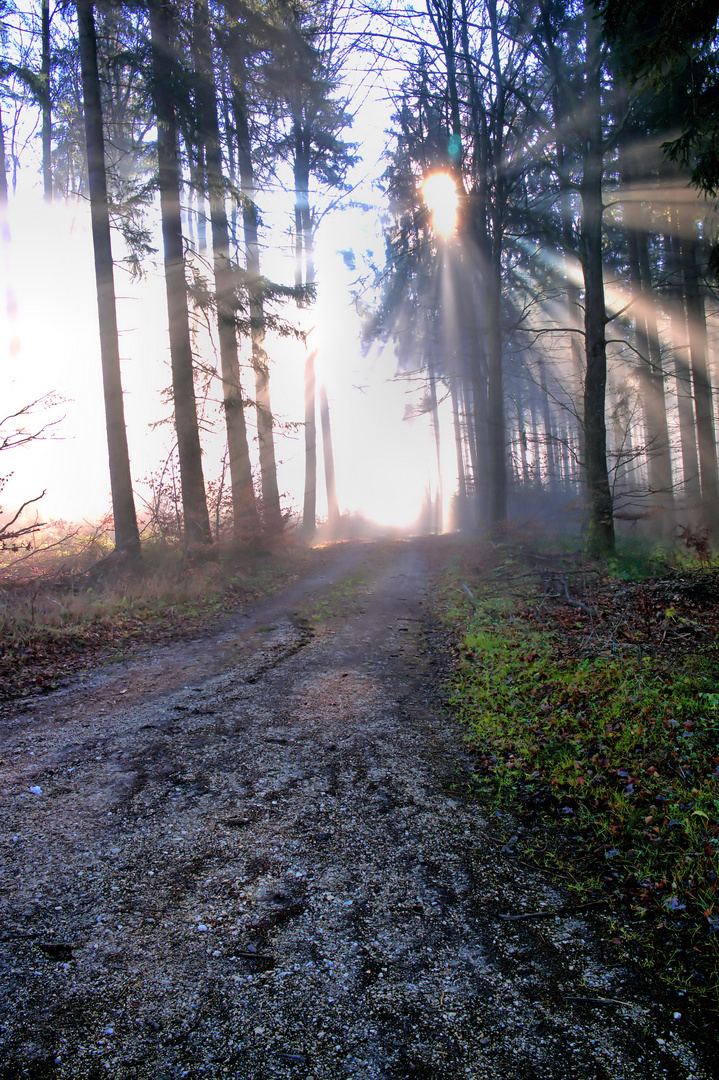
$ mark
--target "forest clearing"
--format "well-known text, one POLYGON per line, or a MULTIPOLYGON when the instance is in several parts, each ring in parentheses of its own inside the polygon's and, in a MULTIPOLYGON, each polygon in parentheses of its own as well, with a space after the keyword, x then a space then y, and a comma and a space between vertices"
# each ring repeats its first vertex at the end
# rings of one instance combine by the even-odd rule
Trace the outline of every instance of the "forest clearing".
POLYGON ((666 568, 662 582, 599 581, 588 563, 564 558, 561 591, 529 568, 543 558, 522 547, 430 538, 341 544, 309 554, 266 599, 232 596, 202 629, 191 600, 178 606, 177 639, 153 644, 139 634, 124 656, 87 661, 55 689, 11 688, 2 710, 2 1077, 426 1077, 679 1078, 709 1078, 716 1004, 715 864, 716 743, 708 694, 695 667, 698 645, 716 686, 717 579, 711 569, 666 568), (642 663, 645 684, 662 677, 662 694, 631 704, 626 683, 614 693, 643 719, 676 717, 681 735, 695 734, 691 748, 669 728, 635 760, 603 730, 637 722, 608 701, 600 735, 588 735, 591 698, 610 686, 591 686, 590 657, 607 658, 607 646, 629 680, 633 658, 642 663), (615 802, 596 784, 596 798, 586 800, 581 777, 599 752, 615 802), (644 839, 634 820, 653 801, 662 844, 644 839), (584 680, 555 685, 557 661, 584 663, 584 680), (492 680, 494 729, 483 723, 482 680, 492 680), (569 753, 532 756, 551 731, 569 753), (675 616, 667 618, 663 588, 671 587, 675 616), (523 654, 511 667, 518 625, 523 654), (648 675, 646 657, 668 665, 648 675), (699 912, 694 888, 707 891, 699 912), (509 694, 515 731, 507 724, 509 694))

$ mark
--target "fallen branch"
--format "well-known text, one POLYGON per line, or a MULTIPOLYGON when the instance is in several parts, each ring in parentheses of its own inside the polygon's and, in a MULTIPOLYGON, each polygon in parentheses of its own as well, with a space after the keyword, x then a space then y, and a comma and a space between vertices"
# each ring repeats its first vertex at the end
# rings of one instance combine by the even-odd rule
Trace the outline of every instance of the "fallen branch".
POLYGON ((638 1007, 637 1003, 628 1002, 618 999, 610 998, 570 995, 563 998, 564 1002, 580 1002, 601 1005, 614 1005, 634 1008, 638 1007))
POLYGON ((565 906, 559 909, 553 909, 522 913, 516 915, 500 914, 498 917, 506 921, 515 921, 542 918, 558 917, 577 913, 608 904, 608 900, 605 898, 600 900, 586 903, 579 905, 565 906))
POLYGON ((473 594, 466 584, 462 583, 462 587, 468 596, 475 609, 479 610, 480 605, 476 600, 473 594))

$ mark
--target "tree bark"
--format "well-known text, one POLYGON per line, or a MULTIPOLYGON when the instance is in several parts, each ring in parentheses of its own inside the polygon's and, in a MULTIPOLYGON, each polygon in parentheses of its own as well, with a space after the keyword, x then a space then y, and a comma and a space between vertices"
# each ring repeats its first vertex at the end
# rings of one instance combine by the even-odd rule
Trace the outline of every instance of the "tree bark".
POLYGON ((114 273, 105 168, 104 141, 93 5, 93 0, 76 0, 88 169, 88 176, 99 323, 102 372, 116 551, 135 563, 140 557, 140 544, 132 485, 124 411, 118 338, 114 273))
POLYGON ((274 442, 274 422, 271 405, 268 359, 264 347, 264 307, 260 263, 255 182, 248 117, 244 88, 246 79, 243 61, 236 49, 230 48, 230 58, 232 81, 232 103, 237 139, 241 190, 243 195, 242 213, 251 325, 252 351, 255 387, 264 526, 270 533, 279 534, 284 529, 280 503, 274 442))
POLYGON ((219 343, 225 416, 228 440, 234 535, 239 539, 256 537, 260 527, 254 491, 239 366, 236 325, 236 275, 231 262, 214 73, 208 8, 205 0, 195 0, 195 61, 199 78, 197 87, 199 120, 204 141, 211 226, 219 343))
POLYGON ((340 517, 337 495, 330 414, 326 386, 321 382, 319 389, 319 406, 322 436, 323 459, 328 510, 328 525, 333 535, 337 533, 340 517))
POLYGON ((302 526, 303 533, 308 539, 314 534, 316 526, 316 487, 317 465, 315 396, 316 392, 315 359, 315 349, 306 349, 304 372, 304 434, 305 456, 305 475, 302 526))
POLYGON ((543 423, 547 462, 546 471, 546 481, 548 490, 553 493, 557 485, 557 441, 546 377, 545 362, 540 358, 539 363, 539 387, 541 399, 542 425, 543 423))
POLYGON ((0 102, 0 210, 6 210, 8 203, 8 194, 7 172, 4 130, 2 119, 2 111, 0 102))
POLYGON ((627 237, 630 275, 635 302, 634 323, 645 426, 649 490, 654 508, 661 512, 661 530, 664 535, 674 536, 673 491, 668 427, 664 389, 664 379, 649 261, 647 235, 644 227, 627 229, 627 237))
POLYGON ((42 88, 42 163, 44 198, 47 202, 52 201, 53 191, 52 166, 52 111, 50 87, 51 67, 50 40, 50 17, 49 0, 41 0, 41 66, 42 88))
POLYGON ((698 509, 701 498, 695 424, 688 336, 685 315, 681 249, 678 216, 675 208, 670 211, 671 230, 664 238, 666 263, 669 282, 669 310, 672 344, 672 356, 677 392, 677 402, 680 436, 684 497, 684 502, 690 510, 698 509))
POLYGON ((698 446, 702 512, 706 525, 715 533, 719 528, 719 492, 711 381, 709 371, 707 334, 704 298, 700 284, 697 254, 696 227, 690 212, 684 215, 685 221, 681 244, 685 298, 688 327, 698 446))
MULTIPOLYGON (((310 132, 300 109, 293 118, 295 203, 295 282, 298 287, 314 284, 314 256, 309 206, 310 132)), ((317 479, 315 350, 307 346, 304 371, 304 407, 305 479, 302 524, 302 531, 308 539, 314 534, 316 526, 316 499, 317 479)))
POLYGON ((495 173, 495 188, 491 211, 492 225, 491 258, 487 283, 488 418, 489 423, 490 519, 494 528, 506 522, 507 497, 506 430, 502 354, 503 339, 502 328, 502 257, 504 242, 504 215, 506 196, 506 184, 503 173, 503 145, 505 93, 499 43, 496 0, 487 0, 487 10, 489 14, 494 72, 497 87, 494 111, 494 135, 492 150, 495 173))
POLYGON ((585 300, 585 334, 586 366, 584 396, 585 463, 589 509, 587 548, 593 555, 604 556, 613 554, 615 547, 612 497, 608 478, 605 408, 607 371, 606 350, 606 315, 603 274, 602 241, 603 204, 602 199, 603 155, 601 112, 601 60, 595 12, 590 0, 585 0, 587 53, 584 102, 585 130, 583 153, 583 171, 580 188, 582 207, 581 237, 585 300))
POLYGON ((166 0, 160 0, 150 8, 153 87, 158 136, 157 140, 160 199, 174 407, 181 481, 185 539, 188 544, 204 544, 212 540, 202 466, 201 446, 199 437, 189 322, 180 200, 181 176, 177 146, 177 125, 171 93, 174 59, 172 41, 177 37, 172 10, 166 0))

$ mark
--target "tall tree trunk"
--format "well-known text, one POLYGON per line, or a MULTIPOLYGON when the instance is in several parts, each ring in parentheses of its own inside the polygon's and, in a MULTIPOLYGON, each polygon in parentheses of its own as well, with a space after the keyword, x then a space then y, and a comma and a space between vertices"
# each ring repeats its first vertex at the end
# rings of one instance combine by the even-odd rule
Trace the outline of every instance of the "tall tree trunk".
POLYGON ((6 157, 4 131, 2 119, 2 111, 0 102, 0 211, 5 212, 8 205, 8 199, 9 195, 8 190, 6 157))
POLYGON ((2 124, 2 113, 0 109, 0 240, 7 271, 6 277, 5 306, 9 331, 9 356, 12 361, 18 357, 21 351, 21 342, 18 330, 18 305, 13 286, 13 277, 11 265, 11 237, 8 216, 8 203, 9 199, 6 166, 4 131, 2 124))
POLYGON ((260 263, 255 181, 245 91, 246 72, 238 48, 230 48, 230 58, 232 81, 232 104, 238 147, 238 159, 241 189, 243 194, 242 213, 251 325, 253 367, 254 371, 260 466, 264 523, 269 532, 279 534, 284 527, 280 503, 274 442, 274 422, 271 405, 268 359, 264 347, 264 305, 260 263))
POLYGON ((305 355, 304 372, 304 424, 305 470, 302 528, 304 535, 309 539, 314 534, 316 526, 316 493, 317 461, 315 397, 316 393, 315 350, 308 348, 305 355))
POLYGON ((675 532, 674 503, 674 491, 668 422, 665 393, 665 379, 649 255, 648 232, 643 226, 638 236, 639 262, 642 285, 647 302, 646 313, 646 326, 648 343, 650 371, 652 427, 654 435, 656 452, 649 478, 662 510, 662 530, 665 536, 673 536, 675 532))
POLYGON ((133 493, 124 412, 117 325, 114 274, 105 168, 104 143, 93 0, 76 0, 83 95, 83 104, 98 310, 104 398, 116 550, 134 562, 140 559, 140 544, 133 493))
POLYGON ((457 509, 455 527, 464 532, 467 525, 467 493, 466 474, 464 458, 463 437, 460 413, 460 389, 455 364, 455 371, 450 377, 450 384, 456 459, 458 485, 457 496, 457 509))
POLYGON ((581 338, 583 321, 579 287, 574 277, 573 266, 576 255, 576 245, 573 222, 572 187, 571 173, 567 161, 564 130, 572 110, 569 99, 566 63, 551 21, 552 5, 542 4, 542 25, 552 79, 551 101, 553 126, 560 198, 561 232, 565 274, 567 307, 567 324, 570 336, 569 344, 573 371, 577 389, 573 396, 580 422, 578 433, 580 444, 580 460, 584 460, 585 455, 581 389, 584 385, 585 369, 581 338))
POLYGON ((635 303, 634 319, 636 346, 639 357, 639 375, 646 436, 646 452, 648 471, 648 486, 654 508, 662 512, 661 528, 664 535, 672 536, 674 532, 672 477, 668 427, 664 389, 664 380, 648 253, 647 233, 640 223, 640 230, 627 228, 627 237, 630 275, 635 303))
POLYGON ((504 244, 504 216, 506 197, 506 183, 504 175, 504 150, 503 143, 505 99, 505 91, 499 40, 496 0, 488 0, 487 7, 490 24, 494 77, 497 84, 494 121, 494 136, 492 150, 495 175, 495 188, 491 211, 492 225, 491 257, 487 285, 488 306, 487 321, 489 453, 490 483, 490 517, 493 526, 500 526, 506 521, 507 497, 506 430, 502 354, 502 256, 504 244))
POLYGON ((523 484, 525 488, 531 486, 531 478, 527 453, 528 439, 524 415, 524 407, 519 403, 515 403, 516 408, 518 455, 513 455, 515 460, 515 479, 523 484), (521 477, 520 474, 520 463, 521 465, 521 477))
MULTIPOLYGON (((299 111, 293 119, 294 149, 295 214, 295 245, 296 259, 295 282, 298 287, 314 284, 314 257, 309 205, 310 133, 302 115, 299 111)), ((307 539, 313 535, 316 527, 316 495, 317 481, 316 416, 315 395, 316 391, 315 368, 315 350, 307 346, 304 371, 304 403, 305 481, 303 506, 302 529, 307 539)))
POLYGON ((695 423, 688 335, 685 315, 681 247, 677 212, 674 208, 670 213, 671 230, 664 237, 666 263, 669 280, 669 311, 672 345, 672 356, 676 385, 684 493, 684 502, 692 510, 699 508, 701 497, 695 423))
POLYGON ((580 298, 580 290, 573 277, 572 267, 576 253, 573 226, 571 200, 564 161, 564 147, 558 140, 557 149, 561 175, 560 186, 564 189, 561 198, 562 232, 566 286, 567 310, 567 325, 570 331, 570 340, 569 344, 576 389, 574 396, 579 420, 578 436, 580 441, 580 455, 583 461, 585 454, 584 442, 583 405, 581 390, 585 379, 585 358, 582 351, 582 333, 583 319, 580 298))
POLYGON ((51 75, 50 30, 50 15, 49 0, 41 0, 41 67, 42 89, 42 163, 44 198, 48 202, 52 200, 53 191, 52 170, 52 115, 50 79, 51 75))
POLYGON ((712 390, 709 372, 707 334, 704 298, 700 285, 697 252, 696 227, 690 211, 684 215, 685 225, 681 242, 686 310, 688 325, 698 447, 702 513, 708 527, 714 532, 719 528, 719 493, 713 411, 712 390))
POLYGON ((605 330, 606 322, 602 251, 602 220, 603 216, 602 189, 603 161, 601 111, 601 58, 594 7, 589 0, 585 0, 587 52, 584 104, 585 110, 585 130, 581 187, 582 212, 581 233, 585 299, 585 333, 586 367, 584 395, 585 462, 589 511, 587 546, 591 554, 603 556, 614 554, 615 546, 612 497, 608 478, 605 408, 607 371, 605 330))
POLYGON ((207 222, 205 198, 205 171, 204 148, 201 144, 193 147, 191 153, 188 146, 188 154, 191 194, 191 203, 194 199, 196 216, 197 248, 200 254, 204 254, 207 250, 207 222))
POLYGON ((434 439, 437 470, 437 493, 432 511, 431 532, 442 533, 444 525, 444 493, 442 469, 441 436, 437 392, 435 367, 432 360, 429 365, 428 380, 430 399, 430 415, 434 439))
POLYGON ((469 456, 469 464, 471 471, 471 482, 466 482, 467 489, 473 492, 472 511, 467 513, 467 527, 471 528, 476 522, 476 505, 479 468, 477 449, 475 419, 475 407, 470 379, 464 378, 460 384, 461 396, 460 404, 464 411, 467 443, 469 456))
POLYGON ((323 459, 328 510, 328 524, 332 533, 336 534, 339 526, 340 518, 337 494, 330 414, 326 386, 321 382, 319 389, 319 406, 322 435, 323 459))
POLYGON ((547 465, 546 470, 546 484, 549 491, 555 491, 557 479, 557 441, 546 377, 545 363, 540 358, 539 363, 539 384, 541 399, 542 422, 544 430, 544 435, 547 465))
POLYGON ((478 528, 485 528, 490 519, 490 486, 488 432, 488 391, 486 343, 486 335, 481 306, 476 305, 474 296, 466 296, 464 303, 465 315, 468 319, 466 331, 471 340, 469 382, 471 388, 472 410, 473 447, 472 454, 475 499, 474 514, 474 525, 478 528))
POLYGON ((255 499, 240 377, 236 325, 236 275, 231 262, 229 234, 226 210, 220 139, 208 9, 205 0, 195 0, 195 38, 198 85, 199 118, 204 139, 211 226, 220 354, 224 404, 228 441, 234 531, 236 538, 255 537, 259 531, 259 521, 255 499))
POLYGON ((171 93, 175 61, 172 43, 177 38, 172 6, 165 0, 160 0, 150 8, 153 87, 158 136, 157 142, 161 215, 174 407, 181 481, 185 540, 191 544, 203 544, 212 540, 202 466, 193 371, 193 359, 190 335, 180 201, 181 173, 178 157, 176 118, 171 93))

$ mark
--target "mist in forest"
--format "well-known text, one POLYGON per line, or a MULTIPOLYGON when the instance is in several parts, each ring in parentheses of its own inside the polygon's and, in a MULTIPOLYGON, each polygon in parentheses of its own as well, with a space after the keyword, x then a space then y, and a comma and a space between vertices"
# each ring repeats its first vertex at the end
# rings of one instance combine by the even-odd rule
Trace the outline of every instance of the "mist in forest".
POLYGON ((62 519, 99 536, 132 561, 151 540, 190 547, 299 537, 310 543, 396 530, 505 532, 520 525, 566 532, 595 555, 612 555, 618 535, 707 539, 719 528, 716 428, 716 118, 716 21, 692 7, 655 13, 646 0, 563 3, 437 0, 414 8, 323 0, 291 4, 76 2, 74 6, 31 1, 6 5, 0 83, 0 191, 5 391, 0 430, 0 544, 6 566, 62 534, 62 519))

